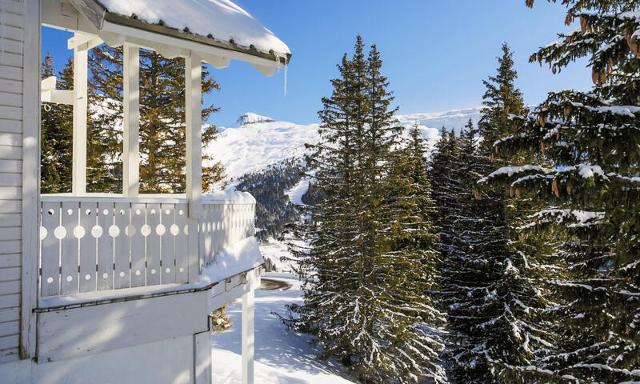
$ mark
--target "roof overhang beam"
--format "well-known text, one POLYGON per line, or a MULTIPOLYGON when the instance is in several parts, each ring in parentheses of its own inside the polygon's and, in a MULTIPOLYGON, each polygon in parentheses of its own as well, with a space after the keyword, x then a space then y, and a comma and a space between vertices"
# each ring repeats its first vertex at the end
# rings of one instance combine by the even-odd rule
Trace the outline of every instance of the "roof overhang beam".
POLYGON ((72 38, 68 39, 67 43, 68 49, 75 49, 82 46, 86 45, 87 46, 82 48, 86 49, 90 49, 100 45, 104 42, 100 37, 94 34, 89 34, 78 32, 76 32, 72 38))

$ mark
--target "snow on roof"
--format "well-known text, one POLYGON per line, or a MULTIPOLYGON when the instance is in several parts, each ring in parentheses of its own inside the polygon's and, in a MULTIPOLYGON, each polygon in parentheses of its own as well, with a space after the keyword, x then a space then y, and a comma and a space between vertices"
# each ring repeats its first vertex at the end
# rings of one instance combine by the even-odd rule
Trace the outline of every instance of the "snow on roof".
POLYGON ((266 54, 272 52, 278 56, 286 57, 290 55, 289 47, 249 13, 229 0, 96 0, 104 7, 107 12, 139 20, 146 23, 160 25, 188 33, 210 38, 246 48, 253 48, 266 54))

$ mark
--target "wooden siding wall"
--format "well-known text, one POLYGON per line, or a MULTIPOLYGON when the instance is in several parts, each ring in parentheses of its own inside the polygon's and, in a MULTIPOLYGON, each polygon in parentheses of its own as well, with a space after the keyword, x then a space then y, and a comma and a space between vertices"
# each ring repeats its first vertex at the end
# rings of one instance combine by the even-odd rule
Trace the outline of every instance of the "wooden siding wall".
POLYGON ((21 272, 22 226, 22 193, 23 93, 23 50, 25 17, 24 19, 25 7, 24 0, 0 0, 0 362, 17 359, 19 355, 20 335, 21 272))

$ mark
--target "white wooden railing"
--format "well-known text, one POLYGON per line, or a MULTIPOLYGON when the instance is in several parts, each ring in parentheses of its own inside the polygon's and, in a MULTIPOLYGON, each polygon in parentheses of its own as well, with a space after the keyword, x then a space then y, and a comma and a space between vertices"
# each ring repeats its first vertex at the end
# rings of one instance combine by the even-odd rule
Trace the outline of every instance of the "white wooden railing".
POLYGON ((199 233, 199 243, 200 265, 201 269, 209 265, 215 261, 215 257, 222 249, 253 235, 255 231, 255 200, 249 193, 239 193, 233 198, 223 198, 211 195, 203 197, 203 212, 199 221, 198 229, 199 233))
POLYGON ((215 262, 215 257, 223 248, 252 235, 254 230, 255 201, 250 195, 242 193, 203 196, 201 212, 189 214, 186 197, 178 195, 144 195, 137 197, 126 197, 110 195, 41 195, 41 207, 40 258, 39 262, 40 296, 44 297, 147 286, 193 282, 195 278, 189 275, 190 265, 196 265, 198 272, 215 262), (189 239, 189 228, 196 228, 198 249, 194 251, 188 249, 189 239))

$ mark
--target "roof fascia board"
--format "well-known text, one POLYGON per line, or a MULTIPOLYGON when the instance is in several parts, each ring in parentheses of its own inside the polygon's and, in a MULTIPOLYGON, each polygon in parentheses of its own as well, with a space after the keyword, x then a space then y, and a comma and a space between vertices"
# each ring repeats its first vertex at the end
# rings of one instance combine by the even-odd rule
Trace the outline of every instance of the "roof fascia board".
POLYGON ((152 24, 112 13, 105 12, 104 22, 109 22, 155 33, 176 38, 182 40, 195 42, 201 44, 236 52, 249 56, 261 58, 273 62, 277 62, 280 64, 284 64, 288 63, 290 55, 279 57, 274 53, 266 53, 250 47, 249 48, 214 39, 214 38, 200 36, 180 31, 176 29, 156 24, 152 24))

